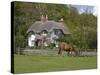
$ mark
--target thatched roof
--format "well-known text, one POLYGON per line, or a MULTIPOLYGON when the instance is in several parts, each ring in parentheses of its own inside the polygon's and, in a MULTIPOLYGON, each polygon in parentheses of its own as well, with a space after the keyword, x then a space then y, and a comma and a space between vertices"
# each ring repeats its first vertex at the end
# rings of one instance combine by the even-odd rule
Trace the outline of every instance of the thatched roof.
POLYGON ((71 34, 68 29, 64 24, 65 23, 60 22, 50 21, 44 21, 46 22, 41 21, 37 21, 30 26, 32 27, 29 27, 29 29, 27 31, 28 34, 31 30, 32 31, 36 33, 39 33, 44 30, 47 30, 45 31, 49 32, 53 31, 53 29, 61 29, 62 30, 64 34, 71 34))

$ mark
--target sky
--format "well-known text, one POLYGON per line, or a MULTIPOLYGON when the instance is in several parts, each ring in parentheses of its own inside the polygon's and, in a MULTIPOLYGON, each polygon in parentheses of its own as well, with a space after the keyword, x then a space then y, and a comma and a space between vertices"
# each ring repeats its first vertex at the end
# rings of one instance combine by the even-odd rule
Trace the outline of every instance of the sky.
POLYGON ((93 15, 97 16, 97 7, 96 6, 92 6, 82 5, 74 5, 74 8, 75 6, 80 14, 86 11, 87 10, 91 12, 92 14, 93 12, 93 15))

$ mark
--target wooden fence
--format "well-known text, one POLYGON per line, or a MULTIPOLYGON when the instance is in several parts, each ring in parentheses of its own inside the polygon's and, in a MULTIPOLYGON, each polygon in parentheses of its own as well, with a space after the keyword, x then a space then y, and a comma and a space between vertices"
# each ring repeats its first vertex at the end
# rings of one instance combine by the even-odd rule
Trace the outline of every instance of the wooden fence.
MULTIPOLYGON (((21 54, 30 55, 43 55, 46 56, 44 55, 49 56, 57 56, 58 54, 58 49, 32 49, 26 48, 28 49, 21 49, 17 51, 17 54, 21 54)), ((80 53, 80 56, 96 56, 97 54, 97 50, 93 50, 89 51, 91 50, 87 51, 82 50, 80 53)), ((66 56, 65 55, 67 56, 67 52, 63 51, 62 50, 62 55, 66 56)))

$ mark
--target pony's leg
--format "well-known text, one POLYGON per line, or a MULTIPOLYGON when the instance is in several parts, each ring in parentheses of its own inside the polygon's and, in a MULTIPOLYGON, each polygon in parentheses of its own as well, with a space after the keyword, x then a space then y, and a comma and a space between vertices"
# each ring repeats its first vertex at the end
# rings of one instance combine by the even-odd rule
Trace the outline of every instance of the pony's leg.
POLYGON ((69 56, 70 55, 70 51, 68 51, 67 55, 69 56))
POLYGON ((79 54, 78 51, 75 51, 75 56, 77 56, 79 54))
POLYGON ((78 55, 77 54, 75 50, 74 52, 74 56, 78 55))
POLYGON ((71 56, 76 56, 76 52, 72 50, 71 52, 71 56))
POLYGON ((61 49, 60 47, 58 53, 58 54, 62 54, 61 49))
POLYGON ((76 56, 76 52, 74 50, 73 52, 73 56, 76 56))
POLYGON ((75 56, 79 55, 78 54, 78 51, 74 50, 73 51, 72 55, 75 56))
POLYGON ((70 51, 70 56, 73 56, 73 51, 70 51))

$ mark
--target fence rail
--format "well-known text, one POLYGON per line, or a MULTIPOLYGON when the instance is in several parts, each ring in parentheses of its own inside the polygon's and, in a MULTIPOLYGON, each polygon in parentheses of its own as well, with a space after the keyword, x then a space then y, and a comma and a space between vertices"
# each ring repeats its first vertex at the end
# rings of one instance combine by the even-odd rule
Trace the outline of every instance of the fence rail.
MULTIPOLYGON (((19 49, 17 53, 20 54, 33 55, 41 55, 54 56, 58 55, 58 49, 20 49, 20 51, 19 49)), ((96 56, 97 55, 97 51, 95 50, 93 50, 89 51, 91 50, 87 51, 82 50, 80 53, 80 56, 96 56)), ((62 50, 62 55, 67 55, 67 52, 63 51, 62 50)))

